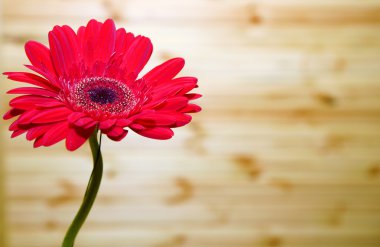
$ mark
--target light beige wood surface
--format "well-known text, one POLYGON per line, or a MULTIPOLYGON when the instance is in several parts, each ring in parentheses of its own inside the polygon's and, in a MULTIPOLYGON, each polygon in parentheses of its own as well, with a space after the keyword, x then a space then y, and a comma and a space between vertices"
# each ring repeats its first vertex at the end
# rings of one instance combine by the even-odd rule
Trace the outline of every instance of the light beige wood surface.
MULTIPOLYGON (((135 33, 150 36, 155 47, 153 56, 145 71, 168 58, 176 56, 185 57, 187 63, 182 75, 196 75, 199 79, 199 92, 205 96, 198 102, 203 108, 190 125, 177 130, 173 140, 159 141, 142 138, 132 133, 120 143, 104 140, 105 177, 96 204, 78 238, 77 247, 306 247, 379 247, 380 241, 380 0, 196 0, 177 1, 171 0, 103 0, 50 0, 3 0, 1 50, 1 71, 19 71, 27 61, 22 46, 29 38, 47 44, 47 33, 55 24, 83 25, 91 18, 102 20, 110 16, 121 26, 135 33)), ((0 231, 7 236, 7 247, 58 247, 67 228, 79 205, 92 168, 88 146, 72 153, 65 150, 62 144, 47 148, 35 149, 22 136, 10 141, 7 129, 9 122, 2 121, 1 145, 3 178, 5 196, 4 211, 6 226, 0 231)), ((20 85, 2 78, 1 91, 20 85)), ((2 97, 2 110, 9 99, 2 97)))

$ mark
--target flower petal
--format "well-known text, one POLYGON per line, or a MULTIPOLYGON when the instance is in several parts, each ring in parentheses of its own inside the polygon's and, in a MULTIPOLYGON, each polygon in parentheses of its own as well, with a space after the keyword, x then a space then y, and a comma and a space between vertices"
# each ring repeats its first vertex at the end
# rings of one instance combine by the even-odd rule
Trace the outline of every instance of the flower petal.
POLYGON ((36 109, 40 109, 38 110, 45 109, 58 107, 67 106, 62 102, 54 99, 50 101, 45 101, 37 104, 35 105, 36 109))
POLYGON ((149 83, 153 83, 158 84, 170 80, 176 76, 182 69, 184 66, 185 62, 183 58, 174 58, 169 60, 154 68, 146 74, 143 78, 143 79, 149 83))
POLYGON ((94 121, 92 118, 88 117, 84 117, 79 119, 74 123, 75 126, 80 127, 84 129, 86 129, 94 127, 97 123, 97 121, 94 121))
POLYGON ((202 108, 199 106, 195 104, 188 104, 188 105, 180 110, 181 112, 186 113, 195 113, 201 111, 202 108))
POLYGON ((9 130, 14 131, 12 130, 23 129, 28 129, 32 127, 29 123, 27 123, 28 120, 35 115, 38 111, 34 110, 29 110, 31 111, 26 111, 26 112, 19 116, 19 118, 12 123, 9 127, 9 130), (19 125, 23 123, 23 122, 27 122, 24 125, 24 126, 19 125))
POLYGON ((146 126, 168 126, 173 124, 176 122, 176 118, 171 114, 170 113, 152 112, 147 112, 149 113, 144 113, 137 116, 136 117, 133 122, 136 123, 146 126))
POLYGON ((105 63, 108 61, 115 48, 116 32, 115 24, 114 24, 113 20, 109 19, 107 19, 102 26, 100 32, 99 39, 99 43, 95 52, 96 58, 105 63))
POLYGON ((44 146, 50 146, 58 142, 63 140, 66 136, 68 131, 68 123, 65 121, 66 122, 62 122, 49 126, 49 130, 43 135, 41 142, 42 142, 44 146))
POLYGON ((52 98, 42 97, 44 96, 26 95, 21 95, 23 96, 19 96, 11 100, 9 104, 12 107, 27 110, 35 108, 35 107, 37 104, 41 104, 53 102, 57 102, 57 100, 52 98))
POLYGON ((173 125, 169 127, 177 128, 175 127, 181 127, 189 123, 192 119, 193 118, 189 115, 180 113, 176 113, 178 114, 175 114, 176 119, 176 123, 173 125))
POLYGON ((27 68, 33 71, 42 76, 49 81, 49 82, 56 90, 57 92, 60 87, 59 83, 57 79, 56 75, 52 75, 49 73, 45 73, 40 69, 32 65, 23 65, 27 68))
POLYGON ((15 108, 10 109, 9 111, 4 114, 3 119, 6 120, 10 119, 16 116, 23 114, 25 111, 26 110, 15 108))
POLYGON ((115 52, 118 53, 125 53, 132 43, 135 38, 133 34, 129 32, 127 33, 124 28, 121 28, 116 31, 116 37, 115 52))
POLYGON ((118 119, 116 123, 116 126, 122 127, 126 127, 130 125, 132 122, 132 120, 128 119, 118 119))
MULTIPOLYGON (((32 123, 36 124, 43 123, 47 123, 60 121, 67 120, 67 116, 71 114, 73 112, 72 111, 65 107, 56 107, 58 108, 45 109, 41 111, 40 111, 31 118, 26 120, 27 122, 25 123, 32 123)), ((24 124, 25 122, 21 123, 24 124)))
POLYGON ((61 29, 63 33, 60 35, 64 35, 66 38, 66 45, 70 50, 71 58, 69 59, 73 59, 70 62, 71 66, 69 67, 70 71, 70 75, 69 75, 71 79, 78 78, 82 76, 80 69, 82 58, 82 53, 79 47, 78 37, 72 28, 66 25, 63 25, 61 29))
POLYGON ((52 31, 50 31, 48 35, 50 50, 51 48, 51 56, 53 64, 57 72, 57 73, 60 77, 64 77, 66 78, 69 73, 68 65, 69 66, 70 65, 70 61, 68 57, 71 52, 66 49, 65 45, 61 43, 63 41, 60 41, 58 35, 59 35, 57 29, 59 27, 55 27, 52 31))
POLYGON ((50 82, 43 78, 34 74, 26 72, 4 72, 3 74, 8 76, 8 78, 15 81, 24 82, 34 85, 39 86, 46 89, 53 91, 58 91, 58 88, 51 84, 50 82))
POLYGON ((156 87, 152 90, 152 101, 159 100, 157 99, 172 97, 176 95, 182 95, 190 91, 197 86, 197 78, 193 77, 180 77, 172 80, 166 83, 164 83, 156 87))
POLYGON ((53 124, 47 124, 45 125, 41 125, 33 127, 29 129, 26 135, 26 139, 30 141, 35 139, 41 136, 47 132, 53 124))
POLYGON ((170 98, 168 99, 157 107, 156 106, 156 110, 175 111, 176 111, 181 108, 185 107, 188 103, 188 99, 185 97, 179 96, 181 97, 176 97, 170 98))
POLYGON ((191 93, 189 94, 184 94, 183 96, 187 98, 189 99, 187 100, 194 100, 202 97, 202 95, 200 94, 195 93, 191 93))
POLYGON ((91 135, 95 128, 95 126, 92 128, 87 129, 83 129, 73 126, 69 126, 66 139, 66 147, 69 151, 73 151, 77 149, 84 144, 84 143, 91 135))
POLYGON ((128 130, 126 130, 120 127, 115 126, 114 128, 107 133, 107 135, 111 140, 118 141, 122 140, 127 134, 128 132, 128 130))
POLYGON ((36 138, 34 142, 33 147, 36 148, 43 146, 43 136, 39 136, 41 137, 36 138))
POLYGON ((125 70, 125 78, 132 80, 136 79, 139 73, 147 63, 150 57, 153 50, 152 44, 149 38, 142 36, 137 36, 133 41, 133 42, 127 51, 123 59, 123 63, 121 65, 120 70, 125 70))
POLYGON ((50 76, 56 77, 56 73, 55 69, 51 60, 50 51, 47 47, 42 44, 35 41, 28 41, 25 45, 25 51, 28 58, 32 65, 39 69, 42 73, 40 74, 46 77, 52 77, 50 76))
POLYGON ((26 132, 27 131, 23 129, 20 129, 13 131, 11 135, 11 138, 14 138, 26 132))
POLYGON ((158 127, 154 128, 146 128, 144 129, 134 128, 134 125, 130 125, 131 129, 137 133, 143 136, 154 139, 158 139, 162 140, 169 139, 174 135, 174 132, 169 128, 158 127))
POLYGON ((59 95, 55 92, 52 92, 52 91, 41 88, 35 87, 22 87, 18 88, 12 89, 7 92, 7 94, 27 94, 43 96, 50 97, 56 97, 59 95))
POLYGON ((68 116, 68 120, 70 123, 74 123, 79 119, 86 116, 84 113, 80 112, 73 112, 68 116))
POLYGON ((84 30, 83 37, 79 34, 79 30, 78 33, 78 37, 83 38, 79 41, 81 41, 81 46, 83 54, 84 61, 88 71, 92 71, 93 65, 96 61, 95 53, 94 52, 96 49, 97 45, 99 41, 99 34, 102 25, 103 24, 93 19, 88 22, 88 23, 84 30))
POLYGON ((109 129, 115 125, 117 121, 117 119, 106 119, 108 120, 101 121, 99 124, 99 129, 103 131, 105 133, 106 133, 108 129, 109 129))

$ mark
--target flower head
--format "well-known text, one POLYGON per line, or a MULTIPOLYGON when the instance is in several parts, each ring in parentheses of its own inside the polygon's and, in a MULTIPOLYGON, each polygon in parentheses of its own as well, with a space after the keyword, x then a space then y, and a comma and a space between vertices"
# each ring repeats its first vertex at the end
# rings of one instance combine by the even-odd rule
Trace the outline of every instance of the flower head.
POLYGON ((156 139, 170 139, 173 135, 172 128, 183 126, 191 121, 191 116, 187 114, 200 111, 200 107, 189 102, 201 96, 190 92, 193 88, 197 87, 197 79, 193 77, 182 77, 174 78, 183 68, 185 61, 181 58, 173 58, 156 67, 140 78, 139 74, 148 61, 153 49, 150 39, 143 36, 136 36, 122 28, 116 29, 113 21, 109 19, 102 23, 92 19, 86 26, 81 26, 76 32, 69 26, 56 26, 49 33, 49 48, 35 41, 30 41, 25 44, 25 52, 31 63, 25 67, 36 73, 22 72, 5 72, 9 79, 34 85, 31 87, 22 87, 9 90, 8 94, 21 94, 10 101, 11 109, 4 115, 4 119, 17 118, 9 128, 12 132, 12 138, 25 133, 28 140, 34 140, 34 147, 49 146, 65 139, 67 149, 74 150, 80 147, 90 136, 96 128, 113 140, 118 141, 124 138, 130 129, 143 136, 156 139))

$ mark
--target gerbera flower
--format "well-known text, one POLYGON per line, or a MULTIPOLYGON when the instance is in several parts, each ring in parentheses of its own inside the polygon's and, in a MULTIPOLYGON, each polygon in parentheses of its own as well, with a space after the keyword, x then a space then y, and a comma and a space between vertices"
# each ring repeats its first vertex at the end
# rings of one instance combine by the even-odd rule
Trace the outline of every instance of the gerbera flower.
POLYGON ((22 72, 5 72, 9 79, 35 85, 31 87, 21 87, 8 91, 9 94, 23 94, 10 100, 11 109, 4 115, 4 119, 17 118, 11 125, 12 137, 25 133, 27 140, 34 140, 34 147, 50 146, 66 138, 66 146, 68 150, 75 150, 81 146, 97 128, 111 139, 117 141, 123 139, 128 133, 128 128, 143 136, 156 139, 170 139, 173 135, 172 128, 183 126, 191 121, 190 113, 201 111, 200 107, 188 102, 200 97, 200 94, 188 93, 197 86, 197 79, 193 77, 182 77, 174 78, 184 67, 184 58, 173 58, 156 67, 138 79, 138 75, 150 58, 153 48, 149 38, 142 36, 136 36, 122 28, 116 29, 113 21, 109 19, 102 23, 92 19, 86 27, 82 26, 76 32, 68 26, 56 26, 49 33, 49 48, 35 41, 30 41, 25 44, 25 50, 31 64, 25 66, 36 73, 22 72))

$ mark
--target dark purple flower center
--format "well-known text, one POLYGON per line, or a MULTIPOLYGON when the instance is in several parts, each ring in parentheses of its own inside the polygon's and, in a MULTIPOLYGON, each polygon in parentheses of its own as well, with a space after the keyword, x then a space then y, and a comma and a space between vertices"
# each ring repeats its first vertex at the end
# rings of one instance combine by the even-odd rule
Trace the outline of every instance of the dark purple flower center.
POLYGON ((72 104, 75 110, 86 112, 99 118, 117 115, 126 115, 136 106, 138 101, 133 91, 124 83, 114 79, 105 77, 88 77, 90 78, 85 78, 75 83, 70 89, 69 100, 72 104))
POLYGON ((117 99, 117 95, 115 91, 109 88, 103 87, 97 87, 99 88, 94 88, 89 90, 88 93, 90 98, 93 102, 98 103, 102 105, 105 104, 109 104, 114 103, 117 99))

